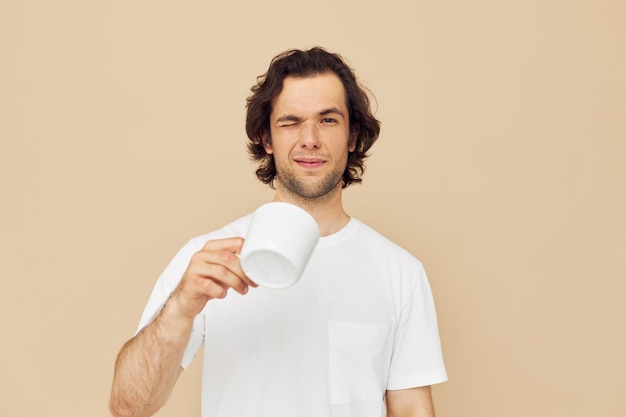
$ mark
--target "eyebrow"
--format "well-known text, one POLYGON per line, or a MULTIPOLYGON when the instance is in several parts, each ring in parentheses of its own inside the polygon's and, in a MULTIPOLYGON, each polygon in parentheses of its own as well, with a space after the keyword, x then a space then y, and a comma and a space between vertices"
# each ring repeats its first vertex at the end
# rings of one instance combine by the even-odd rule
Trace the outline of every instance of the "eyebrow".
POLYGON ((323 110, 319 114, 320 116, 324 116, 330 114, 336 114, 342 117, 345 117, 343 113, 339 108, 334 107, 323 110))
MULTIPOLYGON (((340 109, 335 107, 331 107, 323 110, 318 113, 319 116, 325 116, 331 114, 335 114, 340 116, 345 117, 344 113, 340 109)), ((275 122, 285 122, 289 121, 298 122, 303 118, 293 115, 288 114, 277 118, 275 122)))
POLYGON ((297 122, 301 120, 301 118, 293 115, 284 115, 286 116, 282 116, 276 119, 276 122, 283 122, 290 121, 297 122))

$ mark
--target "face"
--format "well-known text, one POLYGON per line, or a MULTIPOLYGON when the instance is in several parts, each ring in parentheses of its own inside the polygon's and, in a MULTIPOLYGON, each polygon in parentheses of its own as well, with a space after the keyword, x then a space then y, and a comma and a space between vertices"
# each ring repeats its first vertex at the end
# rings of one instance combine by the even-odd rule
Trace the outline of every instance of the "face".
POLYGON ((350 132, 349 117, 343 84, 335 74, 329 73, 308 77, 286 77, 281 92, 273 101, 273 110, 270 116, 270 128, 271 136, 264 139, 264 146, 267 154, 273 154, 276 167, 277 192, 311 200, 318 199, 341 190, 343 172, 346 166, 348 153, 355 150, 356 135, 350 132))

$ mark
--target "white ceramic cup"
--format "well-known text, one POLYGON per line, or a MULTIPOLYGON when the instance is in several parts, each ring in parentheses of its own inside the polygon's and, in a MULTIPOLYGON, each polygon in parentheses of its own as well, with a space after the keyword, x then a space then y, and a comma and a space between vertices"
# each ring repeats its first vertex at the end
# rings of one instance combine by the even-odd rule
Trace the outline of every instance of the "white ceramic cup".
POLYGON ((270 288, 286 288, 294 284, 299 280, 320 237, 318 224, 309 213, 300 207, 285 202, 273 202, 262 205, 253 213, 240 255, 241 264, 244 272, 250 279, 259 285, 270 288))

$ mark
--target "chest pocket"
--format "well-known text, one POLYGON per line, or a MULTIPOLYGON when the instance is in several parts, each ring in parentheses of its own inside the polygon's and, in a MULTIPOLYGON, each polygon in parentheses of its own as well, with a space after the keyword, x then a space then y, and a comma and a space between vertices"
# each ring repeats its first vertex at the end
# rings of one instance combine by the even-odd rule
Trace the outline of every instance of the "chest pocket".
POLYGON ((389 369, 392 342, 391 337, 391 323, 352 323, 329 321, 329 380, 331 401, 333 405, 347 404, 359 401, 382 401, 385 390, 389 369))

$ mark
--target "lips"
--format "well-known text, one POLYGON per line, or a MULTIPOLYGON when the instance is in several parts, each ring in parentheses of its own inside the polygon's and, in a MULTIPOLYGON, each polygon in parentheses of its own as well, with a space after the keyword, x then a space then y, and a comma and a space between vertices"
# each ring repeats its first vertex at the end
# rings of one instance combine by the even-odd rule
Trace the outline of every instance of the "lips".
POLYGON ((296 157, 298 158, 294 158, 294 161, 300 166, 304 168, 311 169, 317 168, 322 166, 325 162, 325 160, 319 158, 305 157, 296 157))

